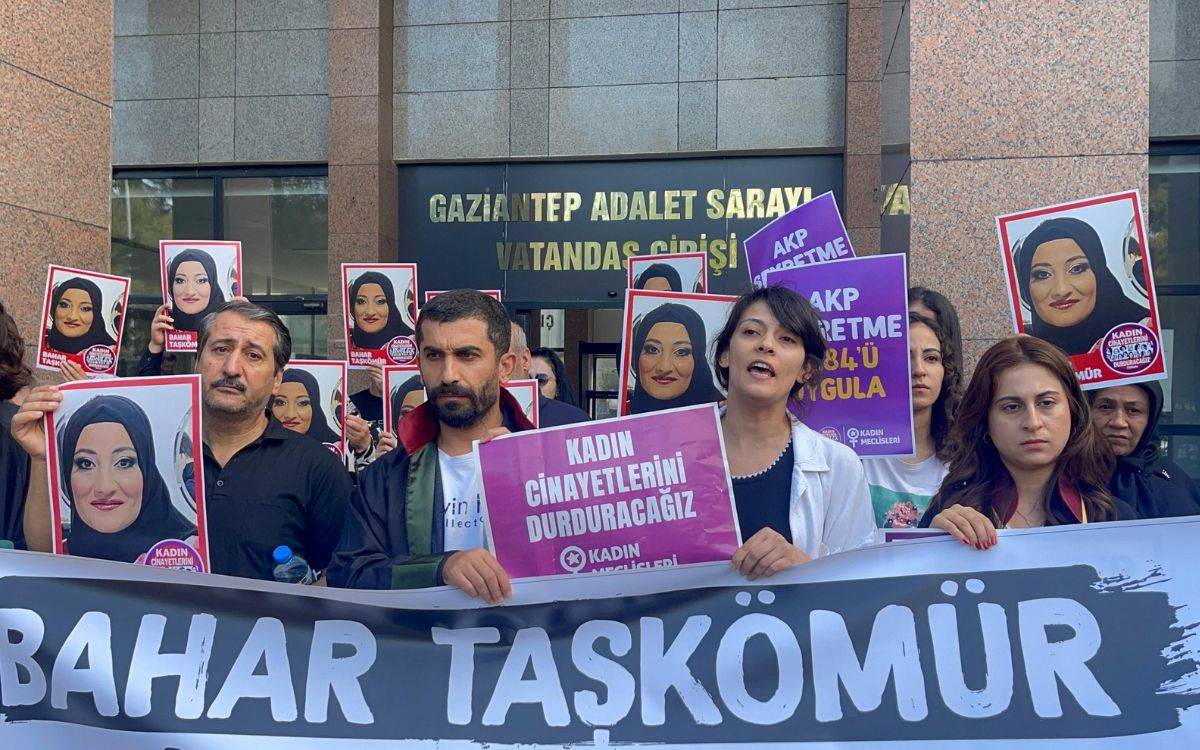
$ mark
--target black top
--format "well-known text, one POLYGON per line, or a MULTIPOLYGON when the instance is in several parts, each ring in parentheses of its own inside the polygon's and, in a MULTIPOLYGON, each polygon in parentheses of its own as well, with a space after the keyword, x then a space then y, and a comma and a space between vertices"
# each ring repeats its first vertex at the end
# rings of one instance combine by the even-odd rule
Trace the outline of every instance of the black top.
POLYGON ((214 573, 273 581, 273 551, 277 545, 286 545, 318 571, 327 567, 338 540, 353 487, 349 474, 334 454, 312 438, 290 431, 272 417, 262 435, 231 457, 223 470, 205 445, 204 466, 210 557, 214 573))
POLYGON ((763 528, 770 528, 781 534, 789 543, 793 542, 789 520, 791 481, 795 458, 793 443, 789 441, 784 453, 764 472, 745 478, 733 477, 732 482, 740 530, 743 543, 763 528))
POLYGON ((30 472, 30 459, 28 455, 10 435, 11 420, 19 408, 11 402, 3 401, 0 404, 0 538, 12 541, 17 549, 24 549, 23 515, 30 472))
POLYGON ((539 408, 539 427, 552 427, 580 423, 590 421, 590 417, 582 410, 568 403, 553 399, 549 399, 539 393, 538 398, 539 408))
POLYGON ((1149 403, 1147 424, 1138 442, 1129 455, 1118 458, 1113 475, 1108 486, 1111 495, 1121 498, 1130 504, 1139 518, 1155 518, 1200 515, 1200 487, 1176 464, 1159 449, 1160 438, 1157 430, 1163 407, 1163 394, 1158 382, 1136 384, 1147 395, 1149 403))
POLYGON ((381 396, 373 395, 369 388, 357 392, 350 395, 350 399, 357 410, 360 417, 369 422, 383 422, 383 402, 381 396))

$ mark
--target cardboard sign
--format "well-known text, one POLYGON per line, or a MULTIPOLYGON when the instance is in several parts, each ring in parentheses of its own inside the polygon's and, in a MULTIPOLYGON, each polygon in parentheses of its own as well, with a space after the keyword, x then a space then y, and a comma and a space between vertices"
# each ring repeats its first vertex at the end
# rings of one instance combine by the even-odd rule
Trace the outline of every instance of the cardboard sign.
POLYGON ((1139 193, 1134 190, 999 216, 997 226, 1014 330, 1047 340, 1067 353, 1084 390, 1167 378, 1153 275, 1139 193))
POLYGON ((166 332, 165 350, 169 352, 193 352, 197 350, 199 326, 204 318, 232 298, 243 295, 240 241, 184 240, 161 240, 159 244, 160 267, 164 304, 168 306, 173 320, 173 329, 166 332))
POLYGON ((204 495, 200 389, 199 374, 92 381, 75 381, 59 386, 64 399, 57 410, 46 414, 46 444, 54 552, 162 567, 207 572, 209 565, 204 495))
POLYGON ((655 291, 669 291, 689 293, 708 293, 707 267, 707 252, 690 252, 632 257, 628 261, 628 288, 655 291))
POLYGON ((730 559, 741 542, 716 405, 708 405, 511 434, 475 446, 483 490, 484 516, 495 556, 512 578, 597 571, 658 567, 730 559))
POLYGON ((91 377, 115 376, 123 331, 122 323, 130 285, 129 278, 58 266, 49 265, 44 296, 41 335, 38 340, 36 363, 38 369, 58 371, 65 362, 69 361, 79 366, 91 377))
POLYGON ((856 257, 832 192, 827 192, 799 206, 769 223, 744 241, 751 278, 755 286, 765 286, 764 274, 769 271, 803 266, 856 257))
POLYGON ((912 456, 915 448, 908 333, 906 255, 880 255, 769 271, 763 276, 767 284, 789 287, 811 301, 821 318, 827 343, 823 377, 818 386, 802 388, 800 405, 792 404, 792 411, 813 429, 852 448, 861 457, 912 456))
POLYGON ((273 416, 286 428, 316 439, 340 457, 345 455, 347 438, 345 429, 347 364, 341 361, 315 360, 291 360, 284 371, 282 383, 272 398, 270 410, 273 416))
POLYGON ((417 268, 415 264, 342 264, 342 295, 349 365, 351 369, 364 369, 375 360, 383 359, 385 364, 407 364, 416 361, 417 349, 414 333, 417 315, 417 268))

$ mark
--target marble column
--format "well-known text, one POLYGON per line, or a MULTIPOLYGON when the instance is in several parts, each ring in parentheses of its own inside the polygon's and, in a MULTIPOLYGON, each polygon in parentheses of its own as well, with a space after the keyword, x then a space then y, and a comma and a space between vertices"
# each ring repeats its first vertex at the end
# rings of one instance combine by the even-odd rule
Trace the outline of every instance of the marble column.
POLYGON ((1078 0, 1071 2, 1032 2, 968 0, 911 0, 907 4, 910 51, 910 174, 911 194, 910 272, 913 281, 942 291, 954 302, 961 316, 968 362, 972 364, 987 346, 1011 332, 994 219, 998 214, 1132 188, 1146 192, 1148 177, 1149 111, 1149 18, 1147 1, 1078 0))
POLYGON ((881 163, 880 129, 881 83, 883 65, 881 36, 882 0, 851 0, 847 10, 845 160, 844 170, 845 188, 844 220, 857 255, 880 253, 881 163))
POLYGON ((0 228, 1 301, 19 324, 31 363, 36 347, 47 266, 51 263, 102 271, 110 269, 110 229, 113 20, 113 0, 57 0, 53 2, 9 2, 0 18, 0 228))
POLYGON ((331 358, 345 357, 344 318, 340 295, 340 265, 344 262, 394 261, 397 255, 397 175, 393 158, 392 57, 393 0, 331 0, 329 43, 329 253, 328 353, 331 358))

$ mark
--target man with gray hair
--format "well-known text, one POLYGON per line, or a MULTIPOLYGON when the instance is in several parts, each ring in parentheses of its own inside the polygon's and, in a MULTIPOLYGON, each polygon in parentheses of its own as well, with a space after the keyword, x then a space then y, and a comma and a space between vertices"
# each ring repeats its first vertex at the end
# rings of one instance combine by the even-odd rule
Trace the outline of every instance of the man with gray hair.
MULTIPOLYGON (((538 405, 539 427, 553 427, 589 421, 589 416, 579 408, 559 400, 546 398, 541 391, 541 382, 539 378, 538 405)), ((515 321, 510 323, 511 330, 509 351, 517 357, 512 380, 530 379, 531 354, 524 329, 515 321)))
MULTIPOLYGON (((353 485, 337 457, 318 442, 287 429, 268 415, 267 406, 279 385, 292 348, 290 333, 276 313, 244 300, 231 300, 203 319, 200 327, 196 371, 201 375, 204 451, 203 471, 210 560, 213 573, 273 580, 273 549, 284 544, 318 571, 327 567, 340 534, 353 485)), ((55 386, 42 386, 12 420, 12 436, 32 455, 44 457, 43 414, 56 409, 63 399, 55 386)), ((50 551, 49 504, 43 473, 39 488, 31 485, 28 500, 46 508, 44 525, 27 539, 30 549, 50 551)))

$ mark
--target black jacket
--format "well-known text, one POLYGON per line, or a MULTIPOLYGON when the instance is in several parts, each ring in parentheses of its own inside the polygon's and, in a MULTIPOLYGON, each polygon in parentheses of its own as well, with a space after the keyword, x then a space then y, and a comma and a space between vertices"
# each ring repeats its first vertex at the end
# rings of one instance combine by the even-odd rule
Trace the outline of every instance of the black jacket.
POLYGON ((552 427, 580 423, 590 421, 590 417, 582 410, 568 403, 554 399, 549 399, 539 393, 538 397, 539 427, 552 427))
POLYGON ((18 409, 15 404, 5 401, 0 403, 0 538, 12 541, 17 549, 24 549, 23 516, 30 472, 30 459, 28 455, 10 435, 11 422, 18 409))
POLYGON ((1148 395, 1150 403, 1148 423, 1138 443, 1129 455, 1119 458, 1109 486, 1110 493, 1132 505, 1139 518, 1160 518, 1200 514, 1200 488, 1181 468, 1162 453, 1157 428, 1163 406, 1163 394, 1157 382, 1136 384, 1148 395))

